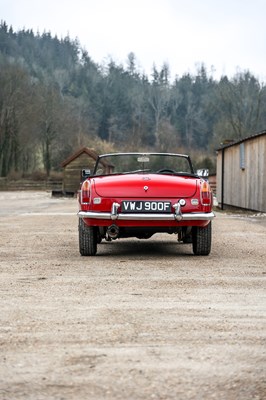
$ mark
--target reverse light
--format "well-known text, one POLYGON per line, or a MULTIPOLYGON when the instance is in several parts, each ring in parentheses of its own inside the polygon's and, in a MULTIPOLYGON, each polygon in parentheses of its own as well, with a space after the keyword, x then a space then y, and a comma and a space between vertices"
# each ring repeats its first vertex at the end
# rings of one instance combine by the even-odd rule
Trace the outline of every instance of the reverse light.
POLYGON ((211 205, 212 201, 212 194, 210 186, 208 182, 204 180, 203 180, 201 184, 201 202, 203 206, 207 206, 211 205))
POLYGON ((93 200, 93 204, 101 204, 101 198, 95 197, 93 200))
POLYGON ((81 197, 82 203, 89 203, 90 201, 90 185, 89 180, 88 182, 87 180, 83 182, 81 192, 81 197))
POLYGON ((194 206, 198 206, 199 204, 199 200, 196 198, 192 199, 191 200, 191 204, 194 206))

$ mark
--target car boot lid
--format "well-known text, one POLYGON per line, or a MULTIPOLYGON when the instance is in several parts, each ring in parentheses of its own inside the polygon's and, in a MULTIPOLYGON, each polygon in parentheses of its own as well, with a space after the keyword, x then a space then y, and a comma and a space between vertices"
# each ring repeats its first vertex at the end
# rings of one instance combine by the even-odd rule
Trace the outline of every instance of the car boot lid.
POLYGON ((126 175, 112 175, 97 177, 93 178, 95 190, 100 197, 104 197, 129 198, 149 197, 154 198, 158 197, 162 198, 185 197, 191 197, 195 195, 197 188, 197 184, 199 184, 199 179, 194 179, 196 177, 186 176, 151 174, 128 174, 126 175))

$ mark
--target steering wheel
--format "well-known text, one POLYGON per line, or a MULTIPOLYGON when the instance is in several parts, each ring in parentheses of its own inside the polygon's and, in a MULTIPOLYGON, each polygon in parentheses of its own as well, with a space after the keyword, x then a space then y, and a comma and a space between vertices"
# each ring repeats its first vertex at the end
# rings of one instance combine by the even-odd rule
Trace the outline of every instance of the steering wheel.
POLYGON ((159 173, 175 173, 175 171, 171 169, 165 168, 161 168, 163 169, 160 169, 156 172, 159 173))

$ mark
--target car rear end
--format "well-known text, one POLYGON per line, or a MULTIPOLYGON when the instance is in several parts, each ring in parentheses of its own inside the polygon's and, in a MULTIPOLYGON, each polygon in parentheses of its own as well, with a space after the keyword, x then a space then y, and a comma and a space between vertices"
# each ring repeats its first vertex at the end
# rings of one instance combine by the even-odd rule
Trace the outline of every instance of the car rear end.
POLYGON ((144 167, 131 172, 94 175, 83 182, 79 194, 80 209, 78 214, 82 222, 82 228, 90 227, 93 231, 97 232, 97 239, 99 243, 102 239, 111 240, 123 237, 130 237, 149 238, 156 232, 177 233, 179 240, 186 241, 189 237, 193 238, 193 230, 207 227, 214 216, 212 209, 212 192, 207 181, 190 172, 168 173, 169 169, 164 173, 155 173, 144 167))

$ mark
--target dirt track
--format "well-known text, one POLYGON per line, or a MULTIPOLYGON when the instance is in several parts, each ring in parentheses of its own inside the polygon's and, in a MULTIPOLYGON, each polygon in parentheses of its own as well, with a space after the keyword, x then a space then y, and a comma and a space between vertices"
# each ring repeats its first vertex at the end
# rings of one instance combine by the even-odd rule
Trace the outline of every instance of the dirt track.
POLYGON ((12 192, 0 192, 0 293, 1 297, 0 328, 0 400, 138 399, 190 399, 261 400, 266 398, 266 219, 265 215, 237 215, 218 213, 213 225, 213 249, 209 257, 194 257, 190 245, 179 245, 171 235, 156 235, 147 241, 127 239, 101 244, 96 257, 81 257, 78 252, 77 221, 77 204, 75 199, 51 199, 49 193, 12 192))

